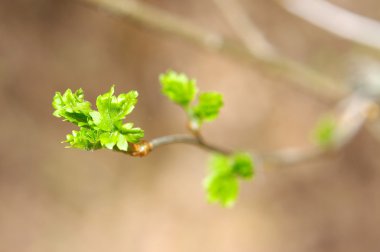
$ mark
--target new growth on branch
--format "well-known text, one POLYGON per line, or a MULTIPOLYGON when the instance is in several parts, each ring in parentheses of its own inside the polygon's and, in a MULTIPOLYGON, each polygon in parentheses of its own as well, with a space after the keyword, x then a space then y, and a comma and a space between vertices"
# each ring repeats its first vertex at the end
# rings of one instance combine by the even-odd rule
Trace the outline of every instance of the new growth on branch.
POLYGON ((75 130, 66 136, 66 142, 69 147, 87 150, 107 149, 139 157, 143 157, 160 146, 177 143, 187 143, 195 145, 212 153, 208 174, 204 180, 204 184, 208 201, 215 202, 227 207, 233 205, 236 200, 239 191, 238 180, 252 178, 254 171, 253 161, 251 155, 247 153, 230 151, 207 143, 202 136, 201 128, 204 123, 213 121, 218 117, 220 110, 223 106, 223 98, 221 94, 216 92, 199 92, 195 79, 190 79, 184 74, 180 74, 173 71, 169 71, 159 76, 162 87, 162 93, 170 100, 181 107, 188 117, 190 135, 172 135, 160 137, 149 141, 143 140, 144 132, 141 128, 135 127, 132 122, 125 122, 125 118, 132 112, 137 102, 138 92, 134 91, 114 96, 114 86, 106 93, 98 96, 96 102, 97 111, 92 109, 90 102, 85 101, 82 88, 73 93, 69 88, 62 95, 59 91, 54 96, 52 104, 55 110, 53 115, 78 126, 80 130, 75 130))
POLYGON ((144 140, 144 130, 134 126, 133 122, 125 122, 126 117, 132 112, 137 102, 138 92, 134 91, 114 96, 114 86, 106 93, 98 96, 96 102, 97 111, 92 109, 90 102, 86 101, 82 89, 73 92, 69 89, 62 94, 58 91, 54 96, 52 104, 55 110, 53 115, 78 126, 80 130, 74 130, 66 136, 66 142, 69 147, 87 150, 109 149, 136 157, 144 157, 155 149, 166 145, 180 143, 191 144, 210 152, 212 156, 209 163, 208 174, 204 180, 204 187, 206 191, 208 201, 218 203, 226 207, 231 206, 235 203, 239 189, 239 179, 251 179, 254 174, 254 168, 260 165, 264 167, 279 165, 285 166, 303 162, 317 158, 323 155, 340 149, 349 143, 366 122, 373 117, 377 119, 379 109, 377 103, 368 96, 355 92, 340 102, 327 114, 323 116, 316 125, 312 133, 313 145, 306 148, 289 148, 269 153, 253 153, 232 151, 219 146, 213 145, 206 141, 201 133, 202 125, 217 118, 224 104, 222 95, 217 92, 200 92, 194 79, 188 78, 185 74, 169 71, 159 76, 162 88, 162 93, 171 101, 183 109, 187 116, 189 134, 182 135, 178 134, 163 136, 150 140, 144 140), (252 154, 256 158, 254 167, 252 154))

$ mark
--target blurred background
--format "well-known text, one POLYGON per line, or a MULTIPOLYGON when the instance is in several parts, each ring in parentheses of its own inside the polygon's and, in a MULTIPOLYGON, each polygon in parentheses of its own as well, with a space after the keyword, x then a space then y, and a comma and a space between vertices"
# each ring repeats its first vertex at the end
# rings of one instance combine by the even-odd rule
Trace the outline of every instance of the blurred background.
MULTIPOLYGON (((205 91, 215 90, 224 94, 225 104, 219 119, 204 127, 204 134, 210 142, 233 149, 268 151, 295 146, 303 147, 310 145, 310 132, 320 115, 331 108, 337 100, 327 99, 294 84, 295 80, 307 85, 309 81, 290 71, 288 79, 259 62, 255 63, 195 45, 173 33, 166 33, 108 11, 100 5, 79 0, 2 0, 0 7, 0 251, 34 252, 161 251, 277 252, 380 251, 380 175, 379 142, 365 129, 359 131, 353 140, 336 154, 291 166, 258 169, 255 179, 241 184, 241 193, 235 208, 227 209, 206 202, 202 186, 209 154, 194 146, 172 145, 158 149, 145 158, 135 158, 108 151, 88 152, 66 148, 60 143, 74 127, 52 116, 51 100, 56 91, 83 88, 87 99, 94 103, 97 95, 106 91, 116 83, 116 93, 139 90, 139 103, 128 119, 146 131, 146 139, 173 133, 184 133, 186 121, 183 112, 160 94, 158 75, 168 69, 184 72, 197 79, 199 88, 205 91)), ((344 86, 352 73, 348 64, 355 55, 378 58, 378 51, 342 38, 315 26, 289 12, 279 2, 264 0, 240 0, 240 4, 265 37, 282 55, 335 80, 337 86, 344 86)), ((233 28, 213 1, 146 0, 138 1, 189 21, 195 25, 233 39, 238 37, 233 28)), ((329 3, 373 19, 380 19, 380 2, 375 0, 334 0, 329 3)), ((333 19, 331 15, 323 18, 333 19)))

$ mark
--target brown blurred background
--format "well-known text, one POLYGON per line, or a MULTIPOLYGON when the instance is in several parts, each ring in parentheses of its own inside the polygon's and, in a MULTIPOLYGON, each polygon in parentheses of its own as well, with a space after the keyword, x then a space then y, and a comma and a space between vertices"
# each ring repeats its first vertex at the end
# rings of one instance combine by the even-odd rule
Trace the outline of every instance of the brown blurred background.
MULTIPOLYGON (((338 154, 290 167, 279 167, 258 171, 253 181, 243 183, 239 200, 233 209, 224 209, 206 202, 201 183, 205 173, 208 154, 192 146, 180 145, 163 147, 142 160, 107 151, 88 152, 65 148, 60 142, 74 127, 52 116, 51 101, 55 91, 83 88, 87 99, 94 103, 96 96, 115 84, 117 93, 135 89, 140 93, 138 106, 129 118, 145 130, 147 139, 167 134, 185 132, 185 118, 181 110, 170 103, 160 93, 158 75, 170 68, 195 77, 201 90, 215 90, 224 93, 225 106, 217 122, 205 126, 205 134, 210 142, 236 149, 268 151, 290 146, 307 146, 309 141, 309 133, 318 117, 332 105, 297 88, 285 79, 263 72, 251 64, 197 47, 181 39, 149 29, 85 4, 78 0, 2 0, 0 6, 0 252, 35 252, 162 251, 277 252, 380 251, 380 160, 378 156, 379 144, 364 130, 338 154)), ((274 2, 266 0, 244 0, 243 4, 253 20, 279 51, 291 58, 338 79, 345 79, 347 60, 360 49, 289 14, 274 2)), ((211 1, 148 0, 147 3, 183 17, 210 30, 232 37, 234 33, 211 1)), ((334 0, 337 5, 380 20, 380 2, 373 0, 334 0)))

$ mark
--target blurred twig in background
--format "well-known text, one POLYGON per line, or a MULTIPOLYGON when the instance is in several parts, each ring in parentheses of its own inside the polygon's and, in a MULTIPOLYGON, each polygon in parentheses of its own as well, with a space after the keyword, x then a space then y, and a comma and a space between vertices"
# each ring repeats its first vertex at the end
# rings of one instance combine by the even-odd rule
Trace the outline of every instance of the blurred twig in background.
POLYGON ((216 5, 220 10, 223 14, 226 19, 234 30, 239 38, 243 43, 248 50, 254 55, 261 55, 261 57, 268 58, 275 56, 275 50, 273 46, 265 37, 262 33, 251 20, 248 15, 240 4, 238 0, 213 0, 216 5))
POLYGON ((270 165, 268 166, 278 165, 283 166, 296 164, 315 159, 327 154, 339 151, 352 141, 353 139, 368 121, 373 119, 372 116, 373 110, 379 111, 378 105, 374 100, 354 92, 352 95, 338 103, 331 111, 335 125, 332 139, 331 146, 327 148, 318 145, 302 148, 285 148, 285 149, 268 153, 258 154, 255 156, 265 165, 270 165))
MULTIPOLYGON (((263 53, 261 50, 258 54, 259 48, 252 49, 255 45, 251 45, 254 36, 252 35, 246 40, 245 45, 237 41, 231 40, 226 38, 221 35, 198 26, 185 19, 176 16, 169 12, 160 9, 140 1, 128 0, 124 1, 120 0, 82 0, 92 5, 108 11, 119 16, 128 18, 148 28, 174 35, 182 39, 189 41, 196 45, 207 49, 247 60, 249 62, 257 63, 270 74, 279 75, 289 80, 298 87, 310 93, 319 98, 330 100, 339 100, 347 91, 344 86, 339 84, 339 81, 335 80, 329 76, 320 73, 310 68, 291 59, 274 54, 263 53), (248 43, 250 46, 247 48, 248 43)), ((266 43, 264 39, 261 38, 260 47, 266 47, 269 53, 270 44, 266 43)), ((256 28, 256 32, 251 30, 250 34, 259 34, 256 28)), ((248 25, 251 29, 254 25, 248 25)), ((244 19, 248 24, 247 19, 244 19)))
POLYGON ((300 0, 284 0, 279 1, 284 8, 295 15, 313 24, 314 25, 335 35, 361 45, 380 50, 380 22, 354 13, 344 9, 324 0, 314 0, 310 1, 300 0))

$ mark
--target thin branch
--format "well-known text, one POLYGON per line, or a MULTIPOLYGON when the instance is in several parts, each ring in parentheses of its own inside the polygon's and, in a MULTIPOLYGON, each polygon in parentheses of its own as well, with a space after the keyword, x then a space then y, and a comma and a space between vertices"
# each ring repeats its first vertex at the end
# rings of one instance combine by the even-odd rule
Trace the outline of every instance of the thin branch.
POLYGON ((156 149, 159 147, 171 144, 180 143, 195 145, 208 151, 219 153, 226 155, 228 155, 232 154, 232 152, 228 150, 226 150, 217 146, 212 145, 194 136, 190 135, 170 135, 166 136, 160 137, 154 139, 150 141, 151 147, 152 145, 152 150, 156 149))
POLYGON ((338 104, 337 109, 340 109, 341 111, 337 127, 336 146, 340 148, 350 142, 353 138, 368 120, 372 109, 375 105, 374 101, 364 96, 354 93, 349 97, 338 104))
POLYGON ((340 37, 365 46, 379 50, 380 50, 380 22, 354 13, 344 9, 324 0, 314 0, 310 1, 300 0, 281 0, 281 5, 284 6, 286 10, 320 28, 340 37))
POLYGON ((273 46, 265 37, 252 21, 248 15, 243 7, 239 4, 239 0, 213 0, 216 5, 220 10, 223 14, 226 19, 234 30, 240 39, 251 53, 257 55, 261 55, 264 57, 271 57, 275 54, 275 50, 273 46))
POLYGON ((298 87, 320 98, 328 100, 337 100, 344 96, 347 91, 343 86, 337 85, 337 81, 316 71, 290 59, 285 57, 281 57, 277 55, 273 56, 268 54, 258 53, 257 50, 250 50, 240 43, 226 38, 221 35, 198 26, 182 18, 175 16, 168 12, 139 1, 129 0, 81 0, 91 5, 105 10, 121 17, 125 17, 145 27, 158 31, 174 35, 184 40, 191 42, 197 46, 245 60, 256 65, 260 63, 264 70, 272 75, 278 75, 288 79, 298 87))
POLYGON ((313 90, 318 93, 321 92, 333 92, 332 97, 338 94, 342 95, 347 94, 348 90, 344 87, 337 85, 337 82, 331 86, 327 85, 322 81, 318 80, 322 75, 309 68, 303 64, 301 64, 289 58, 283 56, 276 51, 274 45, 267 40, 264 35, 251 19, 248 14, 238 0, 213 0, 216 5, 220 10, 246 48, 253 57, 258 57, 267 64, 272 66, 271 72, 274 73, 276 68, 278 68, 286 74, 295 74, 302 73, 302 76, 296 76, 303 80, 298 83, 299 86, 309 91, 313 90), (319 83, 317 87, 314 83, 319 83), (306 76, 309 79, 305 79, 306 76), (309 84, 308 81, 312 81, 309 84))
POLYGON ((302 163, 320 158, 325 154, 329 153, 332 150, 317 148, 319 147, 308 147, 306 148, 288 148, 280 150, 267 153, 257 154, 256 157, 264 166, 288 166, 302 163))
POLYGON ((168 135, 160 137, 155 138, 149 141, 141 141, 137 143, 129 143, 128 151, 119 150, 116 145, 113 149, 114 151, 119 152, 130 155, 136 157, 144 157, 154 150, 160 147, 173 144, 188 144, 196 146, 210 152, 219 153, 225 155, 230 155, 234 152, 208 143, 203 140, 202 139, 192 135, 178 134, 176 135, 168 135))
POLYGON ((105 10, 113 14, 130 19, 133 21, 150 29, 172 34, 191 42, 199 46, 207 48, 213 51, 228 50, 237 50, 237 48, 230 48, 229 41, 218 34, 206 30, 201 27, 197 26, 186 20, 174 16, 167 12, 140 1, 132 0, 82 0, 92 5, 105 10))
POLYGON ((292 165, 316 159, 330 153, 339 151, 352 141, 368 120, 374 107, 379 108, 374 101, 357 93, 353 93, 351 96, 343 100, 337 104, 333 111, 336 115, 336 126, 332 144, 329 148, 322 148, 317 146, 301 148, 290 148, 263 154, 257 156, 261 161, 263 163, 267 165, 279 165, 283 166, 292 165))

